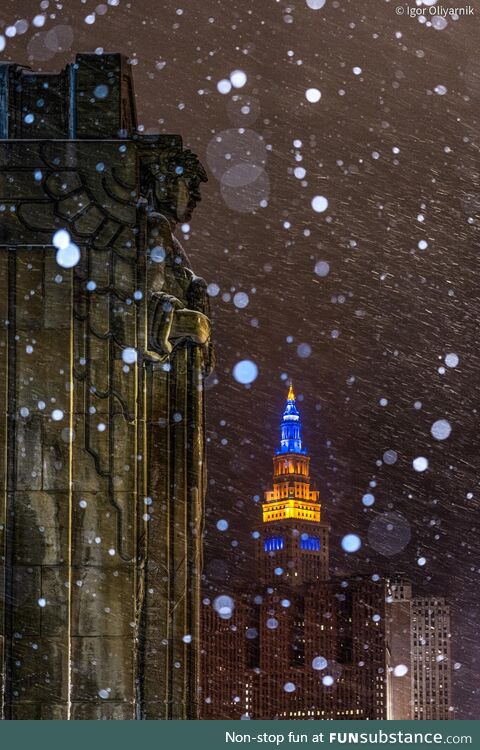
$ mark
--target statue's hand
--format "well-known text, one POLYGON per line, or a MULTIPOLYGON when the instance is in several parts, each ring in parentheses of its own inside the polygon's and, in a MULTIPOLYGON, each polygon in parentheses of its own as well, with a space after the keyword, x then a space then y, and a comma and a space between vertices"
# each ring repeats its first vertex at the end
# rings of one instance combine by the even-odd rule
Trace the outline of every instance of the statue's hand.
POLYGON ((183 308, 175 313, 171 329, 170 338, 172 341, 188 340, 198 345, 206 346, 210 338, 211 328, 209 319, 202 313, 192 309, 183 308))
POLYGON ((179 299, 172 295, 167 294, 163 292, 157 296, 158 303, 166 314, 175 310, 184 309, 184 304, 179 299))
POLYGON ((173 347, 169 339, 170 337, 175 311, 184 307, 183 303, 176 297, 162 292, 153 294, 150 301, 148 314, 149 320, 148 327, 149 337, 148 346, 149 350, 162 358, 168 356, 171 352, 173 347))
POLYGON ((210 323, 207 317, 202 313, 188 308, 177 298, 171 295, 161 293, 152 295, 149 312, 149 350, 162 358, 171 354, 174 345, 182 340, 189 340, 197 345, 204 346, 208 343, 210 335, 210 323))

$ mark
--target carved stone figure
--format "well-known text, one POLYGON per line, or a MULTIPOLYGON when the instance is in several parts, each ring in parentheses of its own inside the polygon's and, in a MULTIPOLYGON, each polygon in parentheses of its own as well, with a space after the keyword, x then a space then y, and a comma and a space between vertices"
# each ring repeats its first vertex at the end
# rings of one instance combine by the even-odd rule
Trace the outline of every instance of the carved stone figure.
POLYGON ((163 356, 171 353, 173 344, 169 341, 191 337, 197 344, 204 344, 208 338, 208 324, 205 317, 208 312, 208 301, 205 281, 193 273, 183 248, 174 235, 177 223, 189 221, 199 198, 199 184, 207 179, 204 171, 197 158, 190 151, 178 152, 172 150, 162 153, 162 160, 148 162, 145 168, 144 190, 147 200, 147 236, 151 277, 149 345, 151 351, 163 356), (177 292, 168 294, 164 289, 177 292))
POLYGON ((60 74, 37 74, 13 65, 0 65, 0 351, 0 377, 5 385, 0 403, 0 471, 5 480, 0 512, 2 606, 2 717, 9 719, 124 719, 195 718, 197 714, 199 593, 205 468, 203 383, 211 365, 208 301, 203 280, 195 276, 174 232, 176 222, 189 220, 205 173, 194 155, 183 149, 180 136, 137 136, 131 69, 119 55, 81 55, 60 74))

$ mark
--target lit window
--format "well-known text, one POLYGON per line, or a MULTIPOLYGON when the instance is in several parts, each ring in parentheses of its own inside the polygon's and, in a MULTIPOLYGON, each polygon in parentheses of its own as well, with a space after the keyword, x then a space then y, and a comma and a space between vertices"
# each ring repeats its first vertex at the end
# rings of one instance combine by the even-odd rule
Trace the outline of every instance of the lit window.
POLYGON ((264 541, 264 551, 267 552, 276 551, 284 549, 284 536, 274 536, 272 537, 267 537, 264 541))
POLYGON ((320 551, 321 546, 319 537, 313 536, 302 535, 300 542, 300 548, 303 550, 316 551, 320 551))

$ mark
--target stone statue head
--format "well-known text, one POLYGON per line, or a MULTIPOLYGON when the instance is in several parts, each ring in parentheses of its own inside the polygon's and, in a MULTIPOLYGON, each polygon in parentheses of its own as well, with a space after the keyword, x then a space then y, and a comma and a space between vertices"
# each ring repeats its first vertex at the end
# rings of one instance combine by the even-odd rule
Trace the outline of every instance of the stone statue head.
POLYGON ((163 150, 154 157, 150 157, 145 165, 144 191, 153 209, 167 216, 177 222, 189 221, 196 205, 201 200, 200 189, 200 184, 207 181, 207 175, 197 156, 189 150, 172 149, 163 150))

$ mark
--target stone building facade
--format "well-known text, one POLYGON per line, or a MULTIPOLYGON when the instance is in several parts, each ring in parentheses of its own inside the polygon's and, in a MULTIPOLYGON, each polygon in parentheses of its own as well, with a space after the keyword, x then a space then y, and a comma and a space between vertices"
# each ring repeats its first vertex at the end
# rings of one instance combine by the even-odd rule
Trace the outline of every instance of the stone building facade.
POLYGON ((206 176, 196 157, 183 147, 180 135, 138 136, 131 67, 121 55, 84 55, 58 73, 36 73, 12 64, 0 65, 0 335, 2 396, 0 402, 2 646, 2 716, 7 719, 183 719, 197 717, 201 540, 205 479, 203 382, 210 366, 210 329, 205 281, 194 275, 184 251, 174 235, 176 223, 189 220, 206 176))

